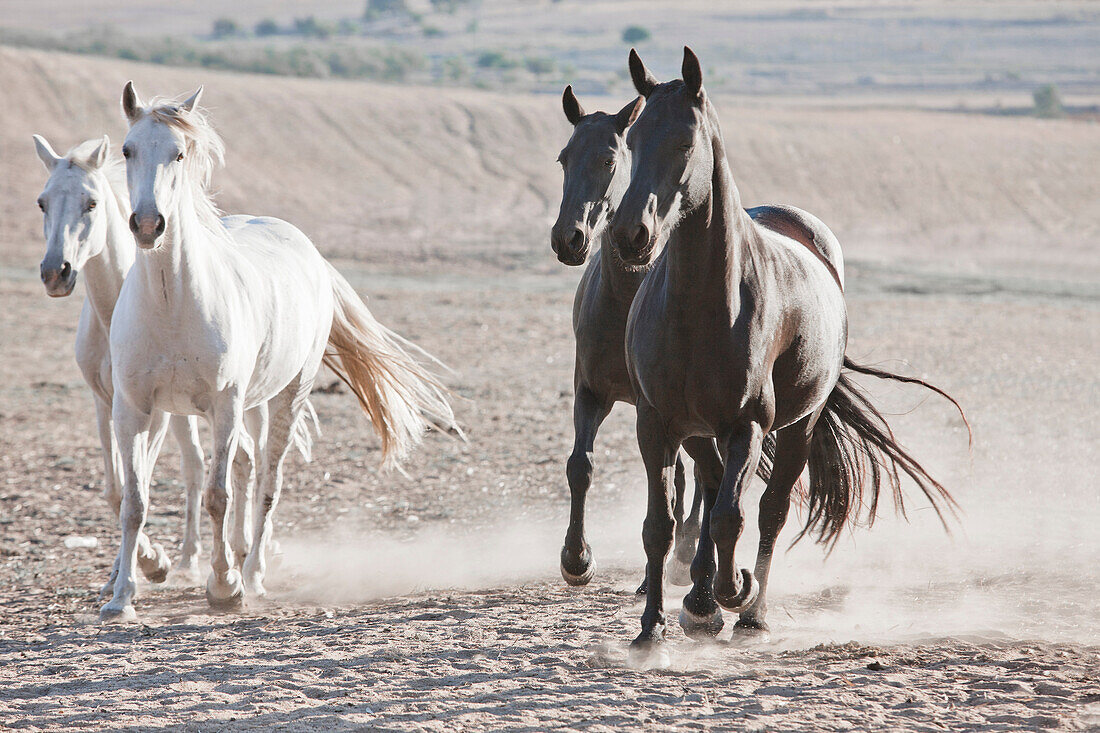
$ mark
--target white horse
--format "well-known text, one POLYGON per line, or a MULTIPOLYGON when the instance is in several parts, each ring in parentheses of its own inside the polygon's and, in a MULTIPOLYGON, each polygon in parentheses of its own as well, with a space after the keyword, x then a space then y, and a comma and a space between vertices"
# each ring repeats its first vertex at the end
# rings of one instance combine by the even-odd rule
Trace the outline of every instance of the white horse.
MULTIPOLYGON (((127 225, 130 209, 120 164, 110 161, 108 137, 83 142, 60 157, 42 136, 33 136, 38 155, 50 174, 37 203, 44 213, 44 231, 47 248, 39 270, 48 296, 65 297, 73 291, 79 273, 84 272, 86 295, 78 327, 75 347, 77 363, 94 396, 99 437, 102 445, 105 468, 104 495, 117 518, 121 501, 121 457, 113 433, 111 409, 113 391, 108 336, 119 292, 136 255, 133 239, 127 225)), ((169 421, 181 451, 181 472, 186 489, 184 538, 178 570, 186 576, 197 580, 200 548, 199 519, 204 456, 198 438, 196 418, 178 415, 169 421)), ((143 533, 138 538, 138 561, 145 577, 153 582, 164 582, 171 565, 161 545, 152 544, 143 533)), ((100 593, 112 592, 117 561, 111 579, 100 593)))
MULTIPOLYGON (((121 458, 112 427, 112 383, 108 333, 121 286, 135 259, 135 243, 128 226, 130 207, 121 161, 110 159, 110 142, 106 136, 79 144, 61 157, 43 137, 34 135, 35 150, 50 174, 38 203, 43 212, 47 250, 39 270, 48 295, 60 298, 71 294, 80 273, 84 271, 86 296, 76 338, 76 360, 94 395, 99 433, 104 452, 106 499, 118 517, 122 492, 121 458)), ((201 547, 199 520, 203 471, 203 456, 195 416, 171 416, 169 423, 181 449, 181 471, 186 489, 183 550, 174 577, 187 582, 198 582, 201 547)), ((234 507, 233 548, 241 565, 251 545, 250 520, 255 511, 251 504, 252 444, 262 443, 266 432, 266 411, 258 407, 247 416, 251 441, 235 456, 235 474, 245 489, 237 494, 234 507)), ((161 545, 150 543, 143 533, 138 540, 138 562, 145 577, 154 582, 164 581, 171 565, 161 545)), ((109 580, 100 594, 112 594, 118 567, 117 558, 109 580)), ((307 431, 296 440, 308 460, 310 437, 307 431)))
POLYGON ((350 285, 324 260, 306 236, 286 222, 266 217, 234 216, 220 218, 206 191, 214 166, 222 162, 224 146, 197 106, 202 87, 182 103, 158 101, 144 107, 128 82, 121 102, 130 127, 123 149, 133 213, 129 223, 139 248, 136 262, 120 293, 110 336, 114 388, 113 414, 124 463, 121 560, 113 598, 101 610, 102 620, 133 618, 134 574, 138 542, 148 502, 148 467, 156 457, 166 427, 162 413, 202 415, 213 428, 213 455, 204 493, 215 536, 206 598, 215 607, 239 607, 245 592, 264 595, 265 551, 281 486, 283 459, 322 361, 348 384, 381 437, 384 461, 392 465, 417 444, 428 427, 458 430, 442 384, 409 353, 411 345, 377 323, 350 285), (271 410, 268 434, 258 462, 258 485, 263 494, 262 514, 255 519, 254 540, 240 575, 233 567, 226 541, 226 509, 231 493, 230 463, 243 432, 244 411, 266 402, 271 410))

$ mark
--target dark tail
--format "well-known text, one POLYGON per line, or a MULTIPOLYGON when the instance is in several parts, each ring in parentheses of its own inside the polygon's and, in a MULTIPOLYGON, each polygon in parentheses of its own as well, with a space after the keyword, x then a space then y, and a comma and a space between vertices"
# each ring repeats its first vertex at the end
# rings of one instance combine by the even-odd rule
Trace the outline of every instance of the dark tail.
MULTIPOLYGON (((904 473, 917 484, 947 529, 945 509, 953 514, 958 505, 948 491, 925 470, 896 440, 885 418, 847 374, 843 371, 812 433, 809 460, 810 484, 808 494, 808 512, 805 526, 794 541, 808 534, 813 534, 818 543, 833 546, 848 523, 858 523, 863 506, 867 508, 867 525, 871 525, 876 517, 883 478, 889 484, 897 509, 905 516, 900 474, 904 473)), ((846 371, 922 386, 944 397, 958 409, 972 440, 970 425, 959 403, 944 391, 922 380, 856 364, 846 357, 843 364, 846 371)))

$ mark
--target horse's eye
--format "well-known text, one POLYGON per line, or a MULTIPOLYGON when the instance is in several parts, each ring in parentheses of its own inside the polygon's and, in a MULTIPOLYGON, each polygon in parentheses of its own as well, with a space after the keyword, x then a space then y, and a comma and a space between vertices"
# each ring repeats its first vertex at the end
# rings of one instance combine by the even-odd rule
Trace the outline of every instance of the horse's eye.
POLYGON ((91 199, 86 206, 86 211, 89 212, 95 209, 97 205, 97 201, 91 199))
POLYGON ((176 161, 179 162, 183 160, 184 158, 184 154, 185 153, 181 152, 176 156, 176 161))
POLYGON ((38 207, 39 207, 42 212, 45 212, 45 204, 43 200, 39 199, 37 202, 38 207))
POLYGON ((131 158, 131 152, 130 148, 126 147, 124 147, 122 151, 123 157, 127 159, 131 158))
POLYGON ((609 158, 603 161, 603 163, 605 167, 610 168, 614 167, 615 162, 613 158, 609 158))

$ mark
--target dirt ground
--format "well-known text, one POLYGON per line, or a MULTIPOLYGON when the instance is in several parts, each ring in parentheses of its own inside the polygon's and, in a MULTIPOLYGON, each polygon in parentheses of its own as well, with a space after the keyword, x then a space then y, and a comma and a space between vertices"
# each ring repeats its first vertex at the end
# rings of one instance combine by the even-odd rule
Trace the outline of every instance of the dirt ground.
MULTIPOLYGON (((572 292, 579 274, 554 262, 546 238, 561 186, 554 158, 569 133, 556 98, 244 76, 0 49, 1 97, 0 111, 0 729, 112 729, 653 730, 1100 730, 1100 560, 1097 434, 1100 231, 1097 127, 1087 123, 861 108, 812 109, 722 101, 724 127, 745 204, 788 201, 816 212, 836 229, 845 249, 851 357, 928 378, 958 397, 976 431, 971 452, 957 414, 919 391, 866 383, 906 445, 951 489, 963 509, 948 536, 916 499, 905 523, 889 515, 844 537, 831 556, 804 542, 774 559, 768 639, 735 639, 728 628, 713 645, 691 642, 671 623, 667 668, 637 668, 626 651, 638 628, 644 479, 629 408, 617 408, 598 436, 588 530, 599 568, 589 587, 567 589, 556 569, 569 506, 564 463, 572 442, 572 292), (101 627, 96 613, 119 533, 100 495, 103 479, 91 399, 72 357, 82 286, 68 300, 47 299, 36 276, 42 248, 35 198, 45 178, 29 144, 31 132, 43 132, 60 149, 107 130, 119 142, 118 92, 130 77, 143 93, 177 93, 202 81, 230 150, 229 168, 217 178, 227 210, 284 215, 309 233, 386 323, 455 367, 456 410, 470 441, 430 436, 402 473, 380 473, 378 446, 352 397, 326 376, 314 397, 322 427, 310 465, 293 458, 275 525, 282 552, 271 572, 270 597, 235 614, 211 615, 201 588, 178 581, 142 588, 136 625, 101 627)), ((181 539, 182 503, 176 448, 169 440, 155 474, 148 532, 175 555, 181 539)), ((755 559, 755 487, 746 500, 749 527, 739 545, 741 565, 755 559)), ((780 541, 793 539, 802 515, 795 511, 780 541)), ((675 617, 683 589, 669 589, 668 609, 675 617)))
MULTIPOLYGON (((70 354, 79 299, 48 300, 29 276, 0 279, 5 376, 0 401, 0 727, 39 729, 216 729, 243 728, 429 730, 656 729, 1088 729, 1100 726, 1100 620, 1094 604, 1097 572, 1094 433, 1089 416, 1074 407, 1096 399, 1095 342, 1077 337, 1100 326, 1094 297, 1012 291, 1010 283, 952 297, 915 287, 897 294, 898 275, 852 266, 852 353, 874 360, 906 356, 914 370, 953 390, 970 411, 977 440, 972 457, 951 411, 906 390, 875 393, 898 412, 899 432, 956 492, 965 513, 948 539, 915 503, 912 524, 886 520, 845 540, 827 562, 818 548, 800 545, 776 560, 770 639, 750 641, 723 634, 715 645, 690 642, 672 625, 668 669, 635 669, 626 653, 642 608, 633 594, 643 561, 638 534, 645 499, 628 409, 617 410, 599 437, 591 532, 600 570, 591 587, 569 590, 557 576, 557 552, 568 509, 563 460, 568 450, 572 343, 567 318, 574 272, 535 278, 395 277, 345 263, 342 267, 381 318, 460 369, 453 381, 469 444, 432 436, 402 475, 379 473, 377 445, 346 392, 315 394, 323 430, 312 465, 295 459, 277 518, 283 554, 274 572, 270 598, 231 615, 210 615, 201 588, 169 584, 143 589, 137 625, 101 628, 95 590, 106 576, 118 533, 100 498, 101 473, 90 402, 70 354), (65 548, 69 536, 95 537, 95 548, 65 548), (1039 444, 1045 455, 1022 456, 1039 444)), ((149 532, 168 547, 178 544, 182 506, 172 445, 158 467, 149 532)), ((755 539, 743 538, 747 563, 755 539)))

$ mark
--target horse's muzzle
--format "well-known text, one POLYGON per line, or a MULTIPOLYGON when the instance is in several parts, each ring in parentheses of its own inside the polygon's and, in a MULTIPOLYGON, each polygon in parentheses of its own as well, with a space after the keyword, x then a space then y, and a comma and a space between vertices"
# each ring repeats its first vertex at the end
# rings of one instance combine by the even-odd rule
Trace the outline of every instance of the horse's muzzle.
POLYGON ((130 215, 129 228, 134 235, 138 245, 143 248, 149 249, 155 246, 158 239, 164 233, 166 226, 165 218, 158 213, 154 216, 143 216, 139 218, 136 213, 130 215))
POLYGON ((66 297, 73 291, 78 275, 69 262, 65 261, 58 267, 47 267, 43 264, 40 268, 40 275, 48 295, 52 297, 66 297))
POLYGON ((569 230, 565 230, 555 227, 551 237, 551 245, 560 262, 569 266, 576 266, 583 265, 587 259, 589 248, 588 239, 583 229, 579 226, 569 230))

